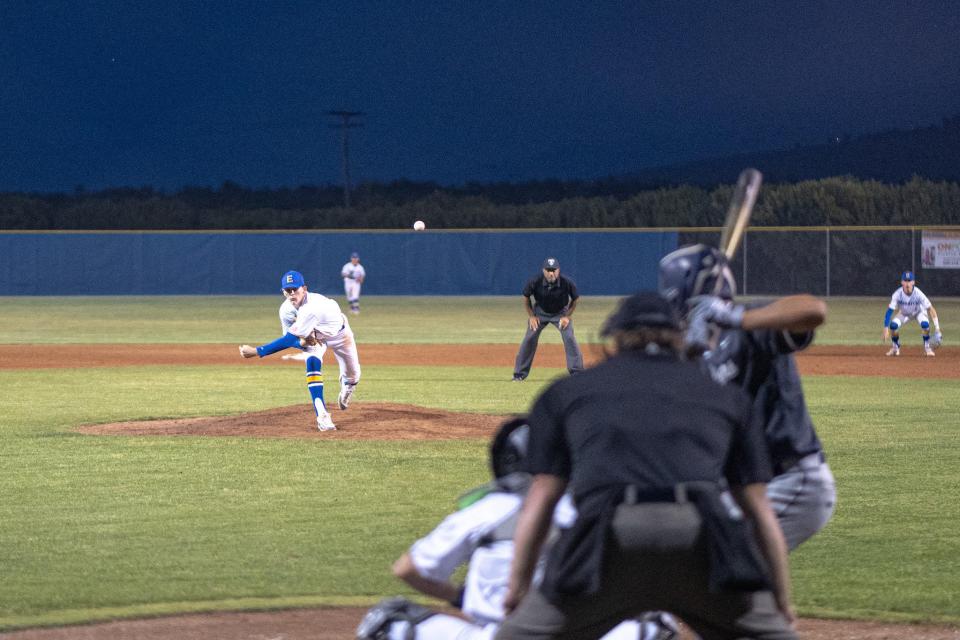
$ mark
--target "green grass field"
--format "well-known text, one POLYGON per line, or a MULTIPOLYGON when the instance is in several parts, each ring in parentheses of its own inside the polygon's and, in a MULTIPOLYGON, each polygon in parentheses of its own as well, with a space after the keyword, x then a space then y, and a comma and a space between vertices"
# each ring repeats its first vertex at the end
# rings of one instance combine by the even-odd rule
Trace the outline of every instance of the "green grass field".
MULTIPOLYGON (((74 368, 0 372, 0 629, 192 611, 368 603, 385 594, 410 593, 388 575, 391 561, 451 509, 456 495, 486 478, 485 442, 336 442, 224 438, 83 436, 73 432, 76 425, 124 420, 237 413, 304 402, 301 374, 282 367, 245 367, 239 357, 235 367, 74 368)), ((805 615, 960 623, 960 551, 958 491, 960 483, 960 397, 952 380, 810 377, 804 380, 808 400, 838 482, 839 507, 829 527, 791 556, 797 607, 805 615)), ((0 298, 0 344, 64 344, 147 343, 260 342, 277 334, 276 297, 165 297, 157 298, 0 298)), ((363 315, 350 319, 362 343, 516 343, 523 332, 523 316, 518 298, 365 298, 363 315)), ((509 385, 503 375, 512 363, 486 368, 365 366, 357 402, 389 401, 498 415, 523 410, 558 370, 536 369, 527 385, 509 385)), ((884 299, 830 300, 831 318, 817 339, 820 344, 879 344, 884 299)), ((585 299, 576 316, 580 341, 591 342, 614 299, 585 299)), ((960 317, 960 301, 935 300, 951 344, 950 319, 960 317)), ((555 331, 547 331, 544 342, 558 342, 555 331)))

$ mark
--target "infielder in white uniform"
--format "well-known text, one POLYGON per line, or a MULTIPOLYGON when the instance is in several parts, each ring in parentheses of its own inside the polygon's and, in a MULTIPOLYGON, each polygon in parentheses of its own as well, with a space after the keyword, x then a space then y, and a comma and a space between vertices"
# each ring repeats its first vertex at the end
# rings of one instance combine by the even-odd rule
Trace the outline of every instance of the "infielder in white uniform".
POLYGON ((350 306, 351 313, 356 314, 360 314, 360 305, 359 305, 361 286, 365 278, 365 269, 359 262, 359 254, 355 252, 350 255, 350 261, 344 265, 341 271, 341 275, 344 280, 344 288, 347 300, 350 306))
MULTIPOLYGON (((435 612, 402 598, 386 599, 370 610, 358 628, 357 638, 363 640, 491 640, 504 617, 503 605, 514 550, 513 533, 530 479, 530 475, 518 470, 529 429, 524 418, 517 418, 502 426, 491 449, 491 461, 496 479, 491 483, 468 493, 460 500, 467 505, 446 518, 428 535, 418 540, 394 563, 394 574, 420 592, 449 602, 461 610, 467 619, 435 612), (451 577, 459 566, 468 564, 464 586, 460 587, 451 582, 451 577)), ((668 640, 675 636, 676 624, 667 616, 668 627, 655 623, 664 614, 652 614, 651 622, 625 621, 604 635, 604 640, 668 640)), ((576 511, 569 497, 565 497, 555 509, 554 520, 557 527, 571 526, 576 517, 576 511)))
POLYGON ((255 348, 249 345, 241 345, 239 349, 243 358, 264 357, 290 347, 302 349, 304 353, 298 354, 297 359, 306 359, 306 380, 316 414, 317 428, 322 431, 335 430, 335 426, 326 408, 323 397, 322 357, 328 347, 333 352, 338 363, 341 387, 338 402, 340 409, 347 410, 361 373, 355 339, 346 317, 341 311, 337 302, 318 293, 309 293, 301 273, 290 270, 282 276, 281 284, 285 300, 279 311, 283 336, 277 340, 255 348))
POLYGON ((901 287, 894 292, 884 318, 883 341, 890 340, 892 344, 886 356, 900 356, 899 329, 912 319, 916 319, 922 331, 925 356, 935 357, 934 349, 942 343, 942 335, 936 310, 927 297, 915 284, 915 277, 913 271, 904 271, 901 278, 901 287), (931 341, 930 328, 930 320, 932 320, 935 332, 931 341))

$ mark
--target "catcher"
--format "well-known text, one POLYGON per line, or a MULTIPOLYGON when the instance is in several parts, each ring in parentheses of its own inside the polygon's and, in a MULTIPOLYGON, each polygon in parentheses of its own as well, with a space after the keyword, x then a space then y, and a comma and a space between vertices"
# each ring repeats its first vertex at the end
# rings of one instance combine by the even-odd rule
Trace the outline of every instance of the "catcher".
MULTIPOLYGON (((431 640, 490 640, 504 617, 503 600, 507 590, 507 578, 514 550, 512 538, 520 509, 532 477, 525 471, 526 449, 529 432, 526 418, 520 417, 503 424, 492 442, 490 453, 493 481, 469 492, 461 498, 461 509, 443 520, 433 531, 417 541, 396 562, 393 569, 396 576, 422 593, 446 601, 461 610, 466 619, 436 612, 399 597, 383 600, 367 613, 357 630, 358 640, 402 639, 431 640), (455 585, 450 578, 458 566, 469 563, 464 586, 455 585)), ((605 636, 603 640, 670 640, 676 637, 677 626, 667 614, 653 613, 646 622, 629 621, 619 624, 605 636)), ((553 521, 559 526, 568 526, 577 516, 569 498, 558 504, 553 521)))

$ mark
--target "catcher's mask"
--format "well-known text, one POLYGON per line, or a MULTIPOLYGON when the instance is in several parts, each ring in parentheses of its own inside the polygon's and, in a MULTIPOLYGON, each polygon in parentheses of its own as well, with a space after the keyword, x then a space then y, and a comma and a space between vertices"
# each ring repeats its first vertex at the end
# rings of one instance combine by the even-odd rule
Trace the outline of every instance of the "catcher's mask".
POLYGON ((712 295, 731 300, 736 296, 736 283, 727 259, 721 251, 703 244, 698 244, 680 248, 661 259, 659 267, 659 278, 658 289, 665 298, 679 309, 683 309, 687 300, 695 296, 712 295))
POLYGON ((510 420, 502 425, 494 436, 490 450, 490 461, 493 474, 495 478, 501 478, 513 473, 526 471, 526 466, 529 436, 529 425, 526 417, 522 416, 510 420))
POLYGON ((623 299, 615 310, 604 323, 601 329, 601 336, 608 337, 618 332, 635 330, 644 327, 665 329, 680 330, 680 320, 677 309, 661 295, 655 292, 639 292, 623 299))

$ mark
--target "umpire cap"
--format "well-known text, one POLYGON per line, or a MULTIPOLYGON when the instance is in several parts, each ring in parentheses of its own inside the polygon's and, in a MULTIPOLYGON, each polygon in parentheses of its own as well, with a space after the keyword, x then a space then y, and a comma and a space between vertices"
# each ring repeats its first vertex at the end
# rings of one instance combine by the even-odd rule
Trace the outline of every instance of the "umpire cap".
POLYGON ((644 327, 673 329, 680 331, 680 319, 677 309, 664 297, 657 292, 643 291, 632 295, 622 300, 617 308, 606 320, 601 330, 601 336, 607 337, 619 331, 628 331, 644 327))
POLYGON ((544 261, 541 268, 548 270, 555 270, 560 268, 559 262, 556 258, 552 257, 547 257, 544 261))

